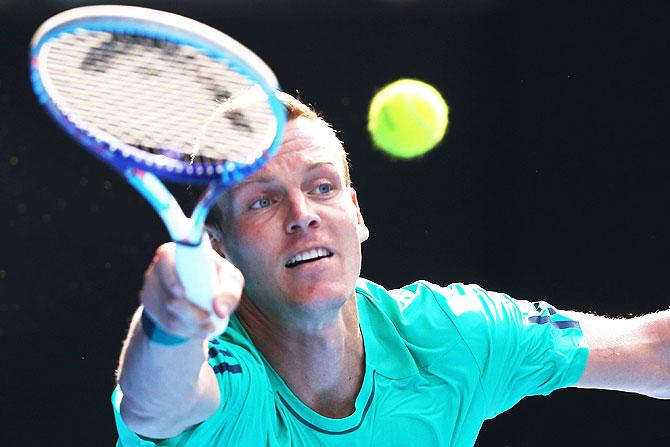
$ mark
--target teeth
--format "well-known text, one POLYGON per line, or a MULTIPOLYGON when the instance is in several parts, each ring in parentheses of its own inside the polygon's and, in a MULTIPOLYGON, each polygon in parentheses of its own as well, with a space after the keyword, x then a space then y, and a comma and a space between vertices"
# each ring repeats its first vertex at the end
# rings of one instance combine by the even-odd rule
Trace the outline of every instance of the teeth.
POLYGON ((327 250, 323 248, 317 248, 309 250, 299 253, 291 258, 286 264, 286 266, 291 266, 299 262, 313 259, 331 255, 332 253, 327 250))

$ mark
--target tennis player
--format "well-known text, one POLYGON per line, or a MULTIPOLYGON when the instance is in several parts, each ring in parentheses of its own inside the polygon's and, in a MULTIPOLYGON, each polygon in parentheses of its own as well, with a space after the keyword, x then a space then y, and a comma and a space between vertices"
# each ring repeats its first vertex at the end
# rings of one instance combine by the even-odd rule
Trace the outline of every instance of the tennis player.
POLYGON ((211 226, 217 275, 213 305, 218 316, 230 319, 224 333, 208 341, 213 325, 207 312, 188 302, 175 272, 173 244, 160 246, 145 275, 140 307, 134 316, 121 355, 117 387, 113 399, 120 446, 368 446, 472 446, 483 423, 513 406, 525 396, 546 394, 563 387, 598 388, 634 392, 657 398, 670 398, 670 311, 629 319, 612 319, 560 310, 545 302, 530 302, 462 283, 440 286, 423 280, 393 291, 360 277, 361 245, 369 236, 349 175, 346 154, 332 129, 309 108, 288 95, 281 95, 290 116, 281 150, 263 169, 222 196, 211 226))

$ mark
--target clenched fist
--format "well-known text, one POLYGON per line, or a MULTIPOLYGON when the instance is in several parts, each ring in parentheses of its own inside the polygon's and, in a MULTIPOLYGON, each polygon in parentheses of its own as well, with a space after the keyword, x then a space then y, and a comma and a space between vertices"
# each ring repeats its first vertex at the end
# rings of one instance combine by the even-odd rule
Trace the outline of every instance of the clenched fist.
POLYGON ((166 243, 158 247, 154 257, 144 276, 143 286, 140 295, 140 300, 144 307, 144 312, 167 333, 186 338, 206 338, 215 336, 222 332, 227 326, 230 316, 240 302, 244 281, 242 273, 233 265, 214 251, 210 250, 211 262, 214 268, 213 289, 211 310, 205 309, 194 304, 188 299, 175 267, 176 244, 166 243))

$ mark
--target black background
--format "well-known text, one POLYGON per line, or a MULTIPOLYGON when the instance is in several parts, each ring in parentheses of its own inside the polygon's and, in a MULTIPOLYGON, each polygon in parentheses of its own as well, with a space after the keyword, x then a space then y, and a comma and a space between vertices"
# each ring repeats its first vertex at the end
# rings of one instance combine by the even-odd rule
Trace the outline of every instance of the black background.
MULTIPOLYGON (((382 1, 337 2, 327 1, 230 2, 200 1, 128 2, 184 14, 227 32, 258 53, 274 70, 284 88, 316 106, 339 131, 353 161, 353 179, 372 238, 364 244, 363 276, 392 288, 422 277, 438 283, 471 282, 521 298, 546 300, 557 306, 611 316, 631 316, 667 308, 669 193, 668 119, 670 108, 668 73, 670 10, 662 0, 624 6, 624 2, 382 1), (451 108, 447 139, 426 157, 410 162, 394 161, 372 148, 365 129, 368 101, 378 88, 403 76, 423 79, 443 92, 451 108)), ((29 87, 27 68, 27 44, 37 25, 54 13, 85 2, 15 2, 0 3, 0 405, 0 445, 112 445, 116 438, 109 398, 120 345, 137 300, 142 274, 156 246, 168 236, 150 207, 115 174, 74 145, 40 110, 29 87)), ((670 445, 669 403, 624 393, 567 389, 546 398, 529 398, 483 427, 478 446, 572 445, 670 445)))

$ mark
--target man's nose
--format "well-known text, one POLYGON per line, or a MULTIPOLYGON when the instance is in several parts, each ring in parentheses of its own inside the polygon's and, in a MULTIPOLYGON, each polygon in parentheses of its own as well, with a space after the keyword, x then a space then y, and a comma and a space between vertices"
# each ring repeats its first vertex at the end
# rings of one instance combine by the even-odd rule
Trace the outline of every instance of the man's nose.
POLYGON ((309 203, 309 201, 302 192, 290 193, 288 198, 289 208, 287 219, 286 228, 287 233, 292 233, 303 230, 306 230, 311 227, 315 228, 319 226, 321 219, 314 209, 313 205, 309 203))

